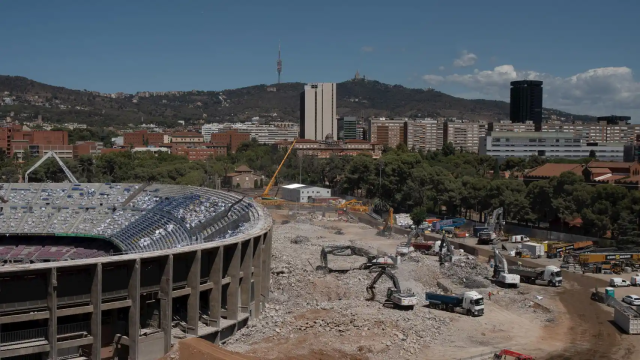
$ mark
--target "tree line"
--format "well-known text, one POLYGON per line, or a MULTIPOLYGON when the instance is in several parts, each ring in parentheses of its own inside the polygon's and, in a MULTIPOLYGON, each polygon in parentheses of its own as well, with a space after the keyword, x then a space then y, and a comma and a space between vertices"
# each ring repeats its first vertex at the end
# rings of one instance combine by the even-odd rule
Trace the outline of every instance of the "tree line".
MULTIPOLYGON (((510 158, 500 163, 491 157, 456 150, 448 143, 440 151, 412 152, 403 145, 396 148, 386 148, 379 160, 363 154, 351 157, 332 157, 325 159, 298 156, 294 151, 286 161, 278 176, 278 182, 298 182, 331 188, 336 194, 357 196, 368 199, 381 210, 392 206, 397 213, 418 211, 446 216, 471 216, 503 207, 506 220, 532 225, 561 224, 581 219, 581 234, 600 237, 607 236, 625 242, 635 242, 640 240, 637 223, 640 216, 640 192, 609 184, 593 186, 586 183, 583 176, 568 172, 547 180, 536 181, 527 186, 524 182, 512 177, 506 178, 499 175, 501 171, 520 172, 542 165, 549 160, 536 156, 525 158, 510 158)), ((185 157, 163 153, 156 154, 125 152, 110 153, 95 157, 83 156, 73 160, 63 160, 80 182, 151 182, 199 186, 212 186, 215 178, 233 172, 239 165, 246 165, 266 178, 266 184, 284 157, 285 151, 253 141, 241 144, 236 153, 201 161, 188 162, 185 157)), ((47 161, 28 176, 31 182, 64 181, 66 177, 55 161, 47 161)), ((17 182, 20 176, 38 160, 30 158, 20 167, 4 156, 0 163, 0 177, 3 182, 17 182)), ((586 163, 592 159, 573 161, 586 163)))

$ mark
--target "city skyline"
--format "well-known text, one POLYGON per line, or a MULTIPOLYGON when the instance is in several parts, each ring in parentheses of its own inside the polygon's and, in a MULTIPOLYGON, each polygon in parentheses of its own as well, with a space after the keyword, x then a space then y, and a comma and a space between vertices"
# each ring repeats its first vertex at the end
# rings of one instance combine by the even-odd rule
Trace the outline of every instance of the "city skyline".
POLYGON ((634 77, 633 70, 640 69, 640 50, 631 46, 637 33, 632 20, 640 4, 619 2, 619 6, 602 7, 597 1, 584 1, 579 6, 542 0, 534 9, 520 4, 502 5, 499 10, 469 1, 435 7, 429 2, 408 2, 406 6, 390 7, 373 2, 355 1, 345 4, 329 0, 325 8, 309 13, 308 5, 284 1, 277 4, 219 4, 194 0, 185 5, 167 1, 124 3, 53 4, 42 0, 7 4, 3 9, 7 19, 0 25, 0 32, 13 34, 2 41, 6 54, 0 60, 0 73, 28 77, 42 82, 75 89, 88 89, 103 92, 120 92, 190 90, 220 90, 278 82, 273 70, 275 45, 281 40, 286 46, 287 70, 282 82, 338 82, 351 78, 356 70, 373 80, 415 88, 431 87, 458 97, 508 100, 508 83, 515 80, 536 79, 545 81, 545 105, 570 112, 598 115, 614 113, 640 115, 640 82, 634 77), (403 26, 391 28, 371 26, 371 18, 403 18, 403 26), (320 32, 310 23, 328 17, 343 25, 320 32), (546 26, 523 27, 520 18, 525 10, 529 17, 543 19, 546 26), (618 18, 616 27, 600 26, 602 18, 618 18), (452 16, 458 20, 455 27, 449 26, 452 16))

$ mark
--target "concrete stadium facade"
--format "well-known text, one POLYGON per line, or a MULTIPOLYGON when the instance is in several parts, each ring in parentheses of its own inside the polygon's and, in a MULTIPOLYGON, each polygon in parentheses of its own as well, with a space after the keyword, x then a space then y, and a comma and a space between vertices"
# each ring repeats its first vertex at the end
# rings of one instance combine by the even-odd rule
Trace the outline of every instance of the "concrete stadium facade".
MULTIPOLYGON (((0 359, 98 359, 102 358, 157 359, 167 352, 180 338, 199 337, 217 343, 224 341, 261 314, 269 295, 271 255, 272 219, 264 208, 238 196, 239 201, 251 203, 252 225, 236 236, 217 241, 203 242, 172 249, 76 260, 0 266, 0 359)), ((227 222, 218 218, 216 228, 226 226, 227 222)))

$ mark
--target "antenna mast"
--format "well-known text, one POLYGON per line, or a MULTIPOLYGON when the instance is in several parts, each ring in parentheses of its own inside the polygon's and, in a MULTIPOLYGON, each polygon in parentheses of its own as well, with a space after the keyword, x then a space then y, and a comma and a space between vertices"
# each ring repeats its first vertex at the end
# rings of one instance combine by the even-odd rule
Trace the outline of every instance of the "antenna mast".
POLYGON ((280 83, 280 79, 282 68, 281 52, 280 45, 280 41, 279 44, 278 57, 277 64, 278 82, 279 85, 280 83))

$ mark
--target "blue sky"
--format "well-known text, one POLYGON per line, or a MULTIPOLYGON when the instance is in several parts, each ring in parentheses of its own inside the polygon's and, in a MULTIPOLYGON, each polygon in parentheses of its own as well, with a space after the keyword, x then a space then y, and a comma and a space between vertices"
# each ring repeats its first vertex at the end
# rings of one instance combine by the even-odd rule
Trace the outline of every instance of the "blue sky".
POLYGON ((513 79, 536 78, 545 80, 545 105, 596 115, 610 113, 640 115, 640 84, 632 73, 640 68, 640 32, 636 23, 640 5, 638 1, 546 1, 527 2, 494 0, 484 1, 321 1, 208 1, 204 0, 68 1, 22 1, 2 2, 0 61, 0 74, 19 75, 54 85, 107 92, 154 90, 216 90, 276 82, 277 41, 282 40, 283 81, 320 82, 338 82, 351 78, 356 71, 376 80, 413 87, 432 87, 454 95, 472 98, 504 99, 508 92, 508 82, 513 79))

